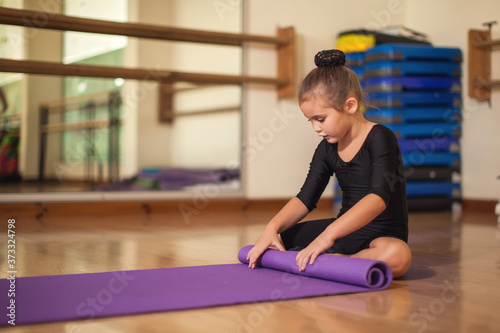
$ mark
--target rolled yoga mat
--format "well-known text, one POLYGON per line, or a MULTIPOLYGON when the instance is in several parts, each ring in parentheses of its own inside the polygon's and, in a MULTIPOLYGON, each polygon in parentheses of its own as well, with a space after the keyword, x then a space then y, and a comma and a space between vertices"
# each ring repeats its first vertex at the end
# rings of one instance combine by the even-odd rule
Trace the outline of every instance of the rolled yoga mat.
POLYGON ((331 295, 379 290, 386 288, 392 282, 392 273, 385 263, 377 261, 324 254, 319 256, 313 265, 308 265, 304 272, 299 272, 295 262, 296 252, 282 252, 268 249, 258 260, 259 267, 252 269, 248 268, 246 257, 252 246, 246 246, 239 251, 238 257, 242 263, 231 264, 185 267, 51 276, 21 277, 14 280, 0 279, 0 309, 3 309, 0 318, 0 326, 6 326, 15 317, 15 325, 59 321, 92 319, 97 317, 118 316, 164 311, 181 310, 207 307, 331 295), (15 289, 15 297, 8 291, 15 289))

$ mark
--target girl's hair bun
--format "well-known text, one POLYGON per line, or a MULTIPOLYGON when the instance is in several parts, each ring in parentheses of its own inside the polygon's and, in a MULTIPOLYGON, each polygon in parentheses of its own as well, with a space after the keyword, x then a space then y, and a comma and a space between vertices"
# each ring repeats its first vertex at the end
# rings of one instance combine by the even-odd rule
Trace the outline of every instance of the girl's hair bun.
POLYGON ((345 65, 346 60, 345 55, 342 51, 336 49, 332 49, 330 50, 325 50, 318 52, 315 56, 314 61, 317 67, 332 66, 341 66, 345 65))

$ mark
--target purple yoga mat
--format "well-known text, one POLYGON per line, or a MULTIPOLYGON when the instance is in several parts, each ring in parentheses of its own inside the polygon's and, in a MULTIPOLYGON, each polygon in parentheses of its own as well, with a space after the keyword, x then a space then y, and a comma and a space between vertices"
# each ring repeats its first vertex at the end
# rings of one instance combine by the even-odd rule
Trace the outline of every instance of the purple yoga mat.
MULTIPOLYGON (((257 264, 262 267, 278 270, 310 277, 322 279, 374 289, 382 288, 386 288, 392 280, 392 273, 386 263, 378 261, 354 258, 344 256, 330 255, 324 254, 319 256, 313 265, 308 265, 304 271, 300 272, 295 261, 297 252, 293 251, 284 251, 268 250, 258 259, 257 264)), ((248 264, 247 255, 252 246, 246 246, 239 251, 238 258, 242 263, 248 264)))
MULTIPOLYGON (((260 267, 250 270, 246 264, 231 264, 98 273, 49 276, 15 278, 15 296, 9 296, 9 289, 12 289, 12 281, 5 279, 0 280, 0 307, 1 311, 0 326, 9 325, 8 321, 15 318, 15 325, 56 321, 93 319, 97 317, 116 316, 237 304, 300 298, 379 290, 386 288, 392 280, 391 271, 385 263, 369 260, 330 255, 321 255, 313 265, 309 265, 304 272, 299 274, 295 261, 296 252, 283 252, 268 249, 259 260, 260 267), (15 301, 13 310, 11 300, 15 301)), ((238 257, 244 263, 251 246, 240 249, 238 257)))

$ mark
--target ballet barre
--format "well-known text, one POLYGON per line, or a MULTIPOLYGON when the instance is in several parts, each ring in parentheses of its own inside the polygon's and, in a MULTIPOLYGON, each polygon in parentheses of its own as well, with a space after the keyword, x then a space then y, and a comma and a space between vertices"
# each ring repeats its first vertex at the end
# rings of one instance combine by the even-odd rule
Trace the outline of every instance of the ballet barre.
POLYGON ((487 101, 491 104, 491 89, 500 87, 500 80, 493 80, 491 77, 491 53, 496 46, 500 46, 500 39, 492 39, 491 36, 492 25, 496 24, 496 21, 483 23, 489 28, 485 30, 470 29, 468 33, 468 66, 469 72, 468 93, 469 97, 483 101, 487 101))
POLYGON ((115 90, 111 90, 87 94, 82 96, 73 96, 46 102, 39 105, 40 119, 39 161, 38 170, 38 180, 43 181, 45 178, 45 169, 48 135, 52 133, 61 133, 69 131, 85 131, 85 152, 78 152, 85 161, 86 169, 86 177, 89 182, 94 182, 94 169, 97 165, 98 171, 98 178, 99 182, 103 182, 103 172, 105 161, 108 172, 107 182, 117 181, 119 177, 119 128, 121 124, 121 120, 119 114, 122 101, 119 91, 115 90), (95 147, 96 133, 98 129, 106 129, 103 133, 107 134, 108 148, 108 155, 106 160, 98 158, 95 147), (72 111, 78 111, 88 119, 70 122, 64 121, 64 114, 72 111), (107 118, 96 118, 96 112, 97 108, 107 108, 107 118), (50 123, 51 115, 59 115, 61 122, 54 123, 50 123))
POLYGON ((277 28, 277 36, 266 36, 247 34, 228 33, 168 27, 155 25, 125 22, 115 22, 75 17, 53 13, 0 7, 0 24, 4 24, 43 29, 107 34, 170 41, 176 41, 237 46, 242 46, 246 43, 261 43, 275 45, 277 49, 278 65, 278 72, 276 77, 258 77, 242 75, 220 75, 196 73, 190 73, 138 68, 134 69, 100 66, 66 64, 27 60, 20 60, 0 59, 0 71, 33 74, 76 76, 86 76, 106 78, 118 78, 140 80, 151 80, 161 82, 186 82, 198 84, 233 84, 254 83, 277 86, 278 98, 285 98, 295 96, 295 33, 293 27, 277 28))

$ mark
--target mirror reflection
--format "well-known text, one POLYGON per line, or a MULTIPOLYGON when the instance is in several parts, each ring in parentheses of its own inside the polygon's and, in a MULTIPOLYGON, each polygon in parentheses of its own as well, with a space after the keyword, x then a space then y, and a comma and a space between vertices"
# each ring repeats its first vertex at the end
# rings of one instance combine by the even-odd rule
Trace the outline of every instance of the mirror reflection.
MULTIPOLYGON (((147 69, 149 77, 139 80, 33 75, 0 72, 0 136, 1 158, 0 193, 39 192, 122 191, 183 191, 202 184, 215 183, 222 189, 237 190, 240 186, 239 176, 241 129, 241 86, 222 85, 165 84, 155 79, 155 72, 162 70, 193 73, 238 75, 242 74, 242 51, 240 47, 151 40, 127 37, 0 25, 1 58, 61 62, 65 64, 88 65, 147 69)), ((104 2, 96 0, 70 0, 54 2, 49 8, 41 8, 43 4, 1 0, 0 6, 46 12, 49 20, 52 12, 73 16, 109 21, 132 22, 200 30, 238 33, 242 31, 242 1, 232 1, 222 9, 212 1, 194 0, 142 1, 112 0, 104 2)))

